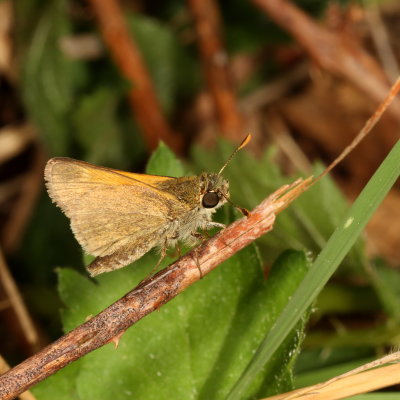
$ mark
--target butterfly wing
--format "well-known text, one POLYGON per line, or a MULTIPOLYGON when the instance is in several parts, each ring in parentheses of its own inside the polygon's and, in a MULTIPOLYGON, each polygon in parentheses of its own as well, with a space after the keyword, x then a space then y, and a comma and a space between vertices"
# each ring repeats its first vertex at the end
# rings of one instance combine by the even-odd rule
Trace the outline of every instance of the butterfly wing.
POLYGON ((88 253, 100 257, 118 255, 119 263, 123 263, 122 252, 128 252, 131 256, 126 255, 127 262, 121 266, 125 265, 135 260, 156 245, 160 245, 160 237, 170 222, 183 213, 187 211, 186 205, 181 204, 173 194, 164 192, 155 187, 156 183, 176 178, 151 176, 146 184, 147 175, 133 174, 96 166, 80 161, 64 158, 53 158, 47 163, 45 171, 45 178, 48 191, 51 198, 64 212, 71 219, 71 227, 77 240, 88 253))

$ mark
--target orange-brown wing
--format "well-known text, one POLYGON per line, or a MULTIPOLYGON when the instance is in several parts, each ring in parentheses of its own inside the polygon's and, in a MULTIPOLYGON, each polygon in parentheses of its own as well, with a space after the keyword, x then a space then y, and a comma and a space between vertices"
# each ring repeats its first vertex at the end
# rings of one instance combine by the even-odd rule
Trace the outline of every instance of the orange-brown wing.
POLYGON ((53 158, 46 164, 45 175, 46 183, 49 194, 52 199, 64 212, 71 219, 71 227, 77 240, 87 252, 96 256, 103 256, 110 255, 122 248, 140 246, 144 239, 163 229, 176 217, 187 211, 186 207, 178 201, 176 197, 171 194, 163 192, 154 187, 135 178, 138 174, 121 173, 115 170, 99 167, 83 162, 66 158, 53 158))
POLYGON ((169 181, 177 178, 175 178, 167 176, 151 175, 145 174, 141 174, 129 172, 118 170, 111 170, 121 175, 125 176, 129 178, 134 179, 151 186, 157 186, 157 184, 169 181))

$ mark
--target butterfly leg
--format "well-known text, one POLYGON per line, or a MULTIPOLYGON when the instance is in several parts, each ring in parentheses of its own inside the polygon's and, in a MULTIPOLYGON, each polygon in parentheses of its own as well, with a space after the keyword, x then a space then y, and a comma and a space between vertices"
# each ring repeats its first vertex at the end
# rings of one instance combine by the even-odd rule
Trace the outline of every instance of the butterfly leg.
MULTIPOLYGON (((151 272, 151 275, 155 274, 154 273, 158 268, 165 257, 166 257, 168 248, 168 241, 171 239, 176 239, 175 235, 171 237, 166 237, 164 241, 163 248, 162 246, 161 251, 160 258, 157 263, 153 268, 151 272)), ((175 248, 178 250, 178 255, 180 259, 181 256, 181 250, 179 246, 179 243, 177 243, 175 248)))
POLYGON ((182 255, 181 248, 178 242, 177 242, 174 249, 174 252, 172 254, 168 255, 173 258, 180 258, 182 255))
MULTIPOLYGON (((202 243, 209 239, 210 237, 207 231, 197 232, 198 231, 190 233, 192 236, 197 239, 202 243)), ((192 257, 195 262, 198 269, 199 270, 200 278, 201 280, 203 277, 203 273, 200 267, 200 266, 197 249, 196 247, 193 251, 193 257, 192 257)))
POLYGON ((161 250, 160 258, 159 259, 155 266, 152 269, 150 273, 150 275, 153 275, 157 270, 163 260, 166 256, 167 252, 167 239, 166 239, 164 244, 161 250))
POLYGON ((225 228, 225 225, 221 223, 211 221, 207 221, 207 224, 201 228, 201 232, 196 231, 191 233, 191 234, 194 238, 198 239, 202 242, 203 242, 210 238, 210 236, 207 231, 207 229, 216 228, 225 228))
POLYGON ((222 229, 226 227, 226 225, 224 224, 212 221, 207 221, 207 226, 206 224, 205 229, 218 228, 222 228, 222 229))
POLYGON ((198 239, 202 243, 210 238, 210 237, 207 231, 198 232, 196 231, 197 232, 192 232, 191 234, 194 238, 198 239))
POLYGON ((193 251, 193 255, 192 257, 196 264, 198 271, 199 269, 200 279, 204 278, 203 277, 203 273, 200 266, 198 255, 197 249, 196 247, 193 251))
POLYGON ((177 257, 180 258, 181 258, 182 254, 180 245, 179 244, 178 242, 176 245, 176 249, 178 254, 177 257))

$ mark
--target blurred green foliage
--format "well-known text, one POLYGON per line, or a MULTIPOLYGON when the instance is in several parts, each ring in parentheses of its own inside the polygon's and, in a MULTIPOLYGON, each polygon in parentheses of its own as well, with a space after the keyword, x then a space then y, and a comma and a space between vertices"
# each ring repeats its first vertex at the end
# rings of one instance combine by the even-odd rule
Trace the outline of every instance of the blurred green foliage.
MULTIPOLYGON (((280 309, 279 295, 287 296, 306 265, 301 252, 312 258, 319 252, 347 209, 346 200, 327 176, 278 217, 275 230, 257 242, 263 264, 271 265, 278 259, 267 282, 263 281, 256 249, 250 247, 156 314, 129 331, 122 339, 120 352, 108 346, 70 366, 36 390, 41 397, 98 398, 97 380, 108 373, 118 389, 131 391, 126 369, 136 368, 131 374, 159 380, 156 368, 146 374, 143 367, 133 366, 134 357, 154 367, 151 357, 135 347, 144 335, 151 338, 152 354, 158 354, 168 337, 179 337, 181 346, 190 334, 197 340, 196 347, 185 347, 202 370, 185 390, 205 388, 203 399, 215 390, 215 379, 228 374, 229 368, 237 368, 232 374, 238 374, 246 363, 229 359, 225 339, 238 350, 247 338, 250 343, 242 355, 246 361, 264 332, 280 309), (204 346, 209 347, 213 343, 201 342, 201 318, 210 313, 209 324, 219 336, 214 344, 219 346, 223 356, 216 364, 195 354, 204 346), (256 333, 251 339, 242 329, 252 314, 256 333), (210 302, 222 293, 231 296, 227 301, 210 302), (175 313, 178 323, 172 325, 167 314, 175 313), (244 337, 235 338, 231 328, 236 327, 244 337), (235 320, 233 325, 222 318, 228 316, 235 320), (297 250, 278 258, 287 249, 297 250), (95 376, 98 370, 105 374, 95 376), (93 380, 86 388, 86 381, 93 380)), ((80 1, 54 0, 18 0, 16 7, 16 37, 21 93, 27 119, 33 121, 50 156, 68 156, 115 168, 138 171, 142 170, 148 155, 126 99, 130 84, 121 77, 106 51, 100 59, 87 61, 69 59, 60 49, 60 39, 78 33, 98 33, 94 18, 87 11, 87 4, 80 1)), ((37 206, 19 253, 12 259, 13 269, 30 307, 50 338, 56 338, 61 332, 58 310, 61 303, 55 289, 56 281, 55 267, 64 267, 58 272, 61 296, 66 308, 63 312, 63 324, 68 330, 119 297, 147 274, 154 262, 154 254, 147 255, 134 266, 99 277, 97 286, 70 268, 83 272, 81 250, 70 231, 68 221, 43 192, 37 206)), ((359 240, 336 275, 340 286, 330 285, 320 298, 315 320, 362 312, 370 319, 384 312, 388 322, 382 325, 378 336, 374 328, 360 332, 336 335, 329 350, 321 349, 328 335, 319 331, 309 334, 305 342, 309 350, 303 351, 296 366, 298 373, 314 372, 320 367, 348 362, 371 355, 376 347, 395 343, 395 335, 400 319, 399 273, 389 268, 384 261, 367 260, 363 242, 359 240), (362 308, 354 292, 363 298, 362 308)), ((184 2, 174 0, 143 5, 148 14, 127 12, 126 16, 129 27, 134 33, 148 66, 164 111, 172 121, 204 86, 196 44, 184 39, 192 28, 184 2)), ((220 1, 226 41, 230 53, 255 52, 264 46, 288 43, 290 38, 247 1, 220 1)), ((250 209, 274 190, 295 178, 284 176, 275 162, 274 149, 267 149, 259 160, 244 152, 239 153, 223 174, 229 179, 233 202, 250 209)), ((213 151, 192 146, 184 168, 163 145, 150 161, 149 172, 179 176, 186 171, 218 171, 233 148, 230 144, 221 141, 213 151)), ((254 393, 263 395, 291 387, 291 369, 302 339, 291 337, 281 350, 278 370, 279 378, 274 384, 260 379, 254 393), (287 354, 291 348, 295 350, 291 357, 287 354)), ((281 67, 271 61, 263 63, 251 78, 253 85, 266 80, 281 67)), ((317 16, 329 1, 304 0, 295 2, 317 16)), ((184 378, 192 365, 189 359, 176 359, 184 378)), ((226 222, 232 219, 232 213, 227 206, 217 214, 217 219, 226 222)), ((164 372, 173 369, 159 355, 156 366, 164 372)), ((167 384, 166 395, 176 398, 167 384)), ((314 174, 323 168, 316 164, 314 174)), ((226 391, 231 382, 220 388, 226 391)))
MULTIPOLYGON (((83 2, 63 0, 22 0, 16 3, 16 34, 18 58, 20 66, 22 97, 27 113, 36 125, 52 156, 68 155, 118 167, 136 167, 142 163, 145 153, 142 141, 128 108, 124 106, 129 85, 119 74, 106 53, 99 60, 87 61, 71 59, 61 51, 60 41, 67 36, 79 33, 97 33, 95 21, 83 2)), ((126 20, 136 39, 150 72, 165 114, 172 116, 199 91, 201 84, 201 69, 194 41, 186 43, 184 33, 192 30, 184 2, 170 1, 147 5, 150 15, 126 13, 126 20)), ((287 36, 250 3, 237 0, 233 2, 220 2, 229 51, 233 53, 241 51, 250 52, 269 43, 280 43, 287 36)), ((299 1, 299 5, 315 15, 319 14, 328 2, 322 1, 299 1)), ((260 68, 258 82, 270 69, 266 63, 260 68)))

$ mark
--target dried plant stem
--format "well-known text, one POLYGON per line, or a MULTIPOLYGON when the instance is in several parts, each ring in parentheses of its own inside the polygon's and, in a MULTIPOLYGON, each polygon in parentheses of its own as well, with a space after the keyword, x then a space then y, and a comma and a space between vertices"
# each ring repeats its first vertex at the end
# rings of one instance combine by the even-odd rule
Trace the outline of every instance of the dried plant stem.
POLYGON ((390 89, 389 92, 383 100, 374 113, 366 122, 361 130, 357 135, 345 149, 341 151, 341 153, 314 181, 318 181, 326 175, 342 161, 350 152, 354 150, 357 146, 371 131, 380 119, 383 114, 393 102, 400 90, 400 76, 390 89))
POLYGON ((396 352, 383 357, 382 358, 366 364, 341 375, 335 377, 325 382, 303 388, 291 392, 270 397, 264 400, 291 400, 300 399, 305 400, 309 399, 318 400, 333 400, 347 398, 361 393, 365 393, 400 383, 400 366, 399 362, 400 353, 396 352), (378 368, 375 367, 397 361, 396 364, 378 368))
POLYGON ((103 37, 109 48, 112 55, 122 74, 132 85, 129 96, 133 111, 149 148, 155 149, 160 139, 166 143, 174 150, 179 153, 182 149, 183 144, 180 137, 175 134, 170 127, 162 111, 154 89, 150 75, 146 67, 139 49, 132 35, 128 30, 121 8, 117 0, 89 0, 97 16, 103 37))
POLYGON ((0 400, 11 399, 35 384, 72 362, 92 351, 112 341, 117 341, 124 331, 136 322, 172 299, 182 291, 218 266, 218 265, 262 235, 272 229, 277 210, 283 209, 284 196, 291 201, 304 191, 304 186, 310 185, 310 180, 303 181, 299 180, 292 185, 281 188, 252 211, 250 215, 235 222, 209 240, 185 255, 172 265, 153 276, 145 280, 130 292, 96 316, 73 330, 42 350, 37 354, 0 376, 0 400))
POLYGON ((306 155, 305 155, 296 141, 291 135, 287 126, 276 110, 270 110, 265 113, 265 128, 273 139, 275 143, 286 156, 297 170, 310 174, 312 170, 312 166, 306 155))
POLYGON ((274 78, 274 80, 266 83, 240 99, 240 109, 247 114, 251 114, 276 102, 283 97, 293 89, 293 87, 308 79, 310 67, 309 62, 305 61, 300 64, 292 68, 280 76, 274 78))
POLYGON ((39 344, 39 336, 19 291, 5 261, 1 247, 0 249, 0 281, 9 301, 10 306, 12 307, 19 322, 25 339, 33 351, 37 351, 39 344))
MULTIPOLYGON (((318 25, 307 15, 294 4, 287 0, 250 0, 284 29, 292 34, 296 39, 319 65, 332 73, 347 79, 373 99, 380 101, 385 97, 389 89, 389 83, 384 72, 374 59, 359 46, 347 37, 343 38, 336 34, 318 25)), ((400 120, 400 101, 395 101, 389 112, 395 119, 400 120)))
POLYGON ((242 138, 244 121, 239 111, 238 104, 231 78, 230 73, 227 54, 223 44, 221 24, 221 19, 218 7, 214 0, 189 0, 188 2, 191 13, 194 20, 197 37, 204 73, 207 83, 215 104, 220 130, 225 137, 232 138, 238 140, 242 138))
POLYGON ((400 74, 400 69, 397 61, 395 52, 391 45, 391 41, 378 5, 378 3, 364 1, 363 3, 366 11, 366 18, 370 28, 371 35, 375 45, 375 47, 385 71, 391 82, 394 82, 400 74))
MULTIPOLYGON (((23 177, 18 191, 19 193, 8 219, 2 228, 0 241, 2 244, 4 252, 7 254, 15 250, 18 246, 22 238, 25 228, 28 223, 34 208, 37 199, 40 194, 43 187, 43 170, 45 163, 45 158, 43 150, 40 144, 35 143, 35 152, 32 161, 29 172, 23 177)), ((26 129, 33 129, 31 127, 26 129)))
MULTIPOLYGON (((8 364, 0 354, 0 374, 2 374, 9 370, 10 368, 8 364)), ((31 392, 27 391, 20 394, 19 397, 22 400, 36 400, 36 398, 31 392)))
POLYGON ((13 54, 13 50, 14 42, 12 32, 13 28, 15 24, 15 16, 13 8, 13 2, 9 0, 0 2, 0 70, 1 74, 6 76, 11 82, 17 81, 17 74, 14 61, 13 54))

